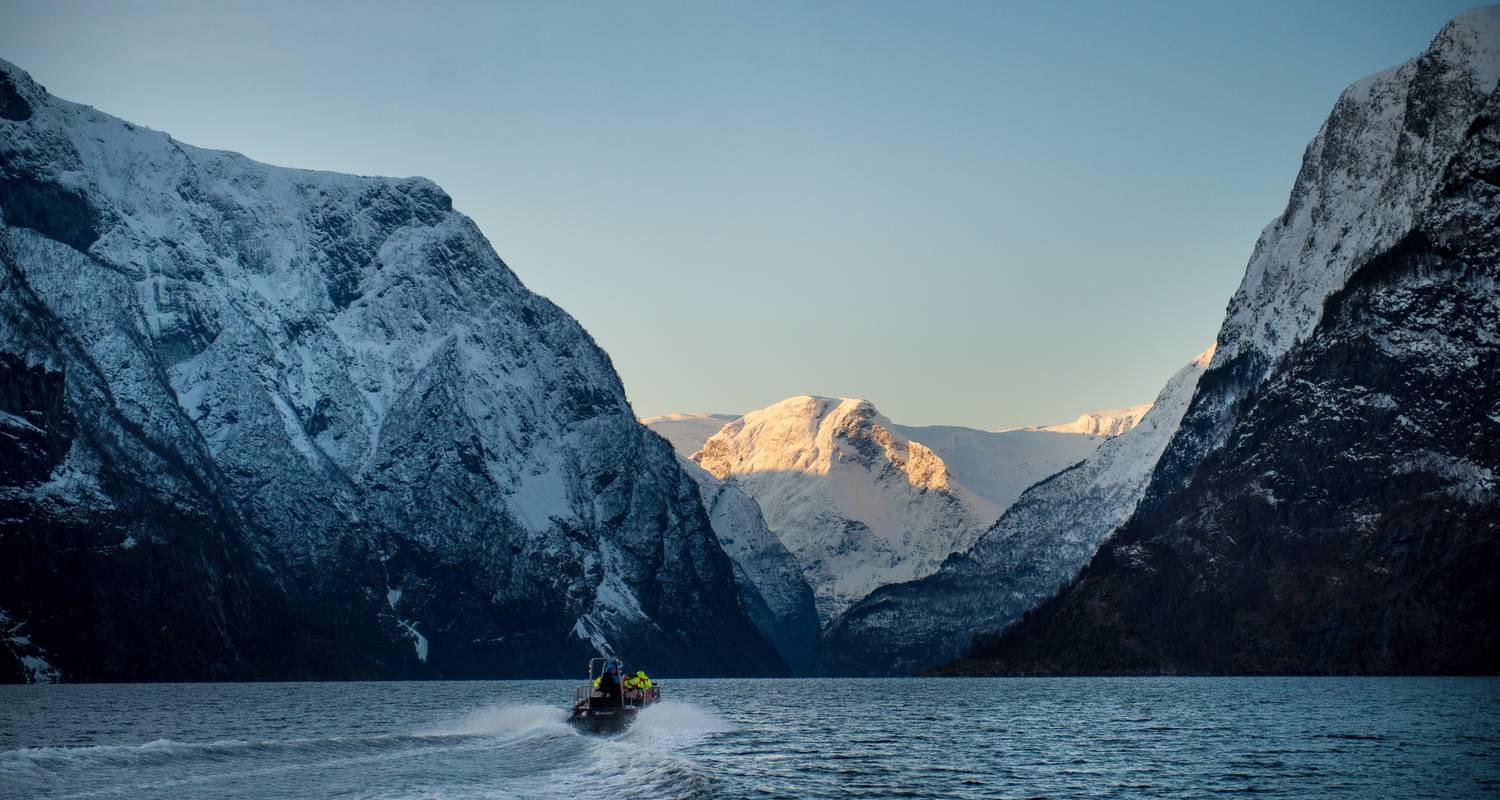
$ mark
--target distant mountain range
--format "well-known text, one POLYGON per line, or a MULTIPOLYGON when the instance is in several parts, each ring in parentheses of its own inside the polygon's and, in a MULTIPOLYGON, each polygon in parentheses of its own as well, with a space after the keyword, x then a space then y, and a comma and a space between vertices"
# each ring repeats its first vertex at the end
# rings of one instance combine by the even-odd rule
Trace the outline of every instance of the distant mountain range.
POLYGON ((676 414, 642 420, 719 481, 752 497, 761 509, 765 523, 796 558, 817 600, 819 619, 826 625, 840 616, 848 606, 880 587, 930 574, 952 553, 966 551, 1026 486, 1085 457, 1104 441, 1106 437, 1032 430, 995 433, 960 427, 912 427, 895 425, 865 400, 800 396, 736 418, 715 414, 676 414))

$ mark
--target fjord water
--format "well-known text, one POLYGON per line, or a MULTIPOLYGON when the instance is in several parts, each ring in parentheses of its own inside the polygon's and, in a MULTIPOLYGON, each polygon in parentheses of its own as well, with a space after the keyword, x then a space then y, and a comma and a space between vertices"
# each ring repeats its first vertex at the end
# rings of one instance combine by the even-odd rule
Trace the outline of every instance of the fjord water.
POLYGON ((1199 797, 1224 792, 1286 797, 1481 797, 1500 792, 1500 680, 1427 678, 930 679, 926 680, 668 680, 668 702, 645 712, 633 730, 611 738, 578 735, 562 720, 572 684, 563 681, 495 682, 0 686, 0 796, 20 798, 109 797, 148 798, 536 798, 1199 797))

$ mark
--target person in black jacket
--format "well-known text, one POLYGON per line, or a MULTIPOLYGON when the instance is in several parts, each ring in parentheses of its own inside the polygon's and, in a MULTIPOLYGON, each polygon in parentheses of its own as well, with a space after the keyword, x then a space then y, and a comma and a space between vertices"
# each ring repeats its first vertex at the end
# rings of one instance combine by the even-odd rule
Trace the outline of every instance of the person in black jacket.
POLYGON ((595 681, 595 697, 614 704, 619 704, 621 700, 620 668, 618 661, 611 661, 606 664, 604 671, 595 681))

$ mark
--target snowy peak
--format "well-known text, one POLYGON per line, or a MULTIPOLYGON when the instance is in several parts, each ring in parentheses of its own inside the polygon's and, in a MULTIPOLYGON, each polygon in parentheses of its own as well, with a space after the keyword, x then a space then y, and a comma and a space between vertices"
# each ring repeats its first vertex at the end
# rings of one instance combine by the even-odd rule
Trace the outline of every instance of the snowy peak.
POLYGON ((878 586, 928 574, 951 552, 967 548, 1000 513, 999 507, 961 485, 932 450, 904 436, 866 400, 801 396, 793 397, 729 423, 707 441, 693 459, 715 477, 740 487, 760 504, 766 522, 797 559, 816 596, 820 616, 825 622, 878 586))
POLYGON ((1457 148, 1468 125, 1500 78, 1500 5, 1467 11, 1445 26, 1421 57, 1358 81, 1342 92, 1326 122, 1308 146, 1284 213, 1263 230, 1220 333, 1216 367, 1248 354, 1267 365, 1309 334, 1320 319, 1325 300, 1345 284, 1355 268, 1375 254, 1388 249, 1415 224, 1444 165, 1457 148))
POLYGON ((859 465, 874 473, 899 472, 910 486, 924 490, 951 491, 954 483, 941 459, 928 448, 895 432, 893 424, 863 399, 798 396, 751 413, 724 426, 720 433, 709 438, 694 459, 721 480, 733 475, 761 472, 796 472, 826 476, 836 469, 859 465))
MULTIPOLYGON (((825 622, 835 618, 843 607, 879 586, 927 574, 952 553, 966 549, 1029 486, 1084 459, 1109 438, 1105 435, 1035 429, 994 432, 956 426, 911 427, 894 424, 865 399, 796 396, 738 418, 706 414, 673 414, 641 420, 706 470, 703 477, 736 491, 704 490, 717 531, 737 563, 742 562, 730 540, 743 536, 756 537, 754 514, 716 512, 739 507, 733 495, 741 491, 761 509, 764 524, 791 551, 817 595, 819 612, 825 622)), ((1091 430, 1122 430, 1135 423, 1130 410, 1089 415, 1091 430)))
POLYGON ((1403 64, 1355 82, 1342 93, 1304 155, 1284 212, 1264 229, 1256 243, 1241 284, 1229 304, 1213 359, 1180 429, 1162 459, 1153 482, 1164 492, 1181 485, 1210 453, 1222 446, 1248 399, 1292 348, 1312 335, 1331 300, 1347 286, 1354 272, 1407 237, 1433 203, 1441 175, 1473 126, 1500 77, 1500 7, 1490 6, 1460 15, 1441 30, 1423 54, 1403 64))
POLYGON ((1455 17, 1438 33, 1428 51, 1429 55, 1442 61, 1452 70, 1468 75, 1480 91, 1492 91, 1500 80, 1500 5, 1490 5, 1472 9, 1455 17))
POLYGON ((1090 412, 1080 415, 1074 422, 1026 429, 1031 430, 1099 436, 1117 436, 1135 427, 1151 408, 1152 404, 1148 403, 1120 409, 1106 411, 1090 412))

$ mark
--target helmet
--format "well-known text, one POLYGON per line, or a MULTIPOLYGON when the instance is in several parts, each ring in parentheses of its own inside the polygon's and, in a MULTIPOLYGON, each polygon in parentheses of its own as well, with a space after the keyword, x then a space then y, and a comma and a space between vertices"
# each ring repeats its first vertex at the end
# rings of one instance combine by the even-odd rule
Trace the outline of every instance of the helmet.
POLYGON ((636 673, 636 677, 641 678, 645 678, 647 674, 643 671, 639 671, 636 673))

